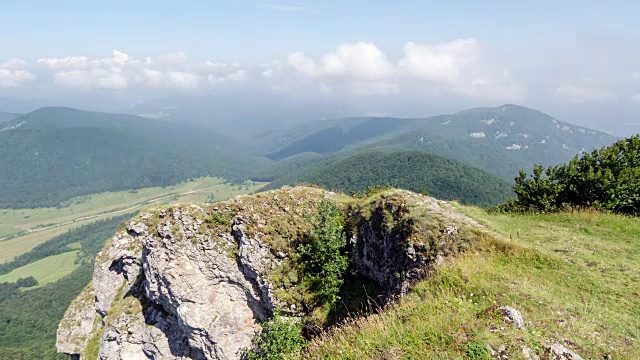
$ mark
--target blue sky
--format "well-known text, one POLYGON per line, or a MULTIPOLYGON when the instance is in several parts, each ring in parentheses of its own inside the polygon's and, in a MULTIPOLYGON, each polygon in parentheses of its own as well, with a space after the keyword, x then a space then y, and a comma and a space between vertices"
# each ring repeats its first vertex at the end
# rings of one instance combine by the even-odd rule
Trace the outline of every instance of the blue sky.
POLYGON ((213 0, 157 1, 71 1, 24 0, 5 2, 0 15, 0 35, 3 41, 0 58, 85 55, 98 56, 115 49, 122 49, 139 56, 147 56, 170 52, 186 52, 189 56, 227 61, 260 62, 301 50, 317 55, 345 42, 370 41, 389 49, 400 48, 405 41, 430 42, 472 37, 496 47, 527 48, 527 44, 539 47, 573 41, 577 33, 618 32, 638 36, 640 25, 637 21, 640 5, 632 1, 323 1, 286 2, 213 0))
POLYGON ((619 133, 640 131, 640 21, 640 2, 626 1, 301 1, 146 1, 17 0, 3 3, 0 24, 0 97, 79 98, 110 96, 143 101, 142 96, 201 94, 225 91, 258 91, 289 97, 336 99, 358 103, 366 112, 402 116, 424 115, 474 106, 513 103, 534 107, 574 122, 607 130, 612 123, 619 133))

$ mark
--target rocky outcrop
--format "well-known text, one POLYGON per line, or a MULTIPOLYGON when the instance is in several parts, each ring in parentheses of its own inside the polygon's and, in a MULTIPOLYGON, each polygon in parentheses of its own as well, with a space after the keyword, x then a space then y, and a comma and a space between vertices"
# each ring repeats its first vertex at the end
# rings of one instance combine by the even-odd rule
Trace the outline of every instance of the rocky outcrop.
POLYGON ((550 359, 555 360, 583 360, 583 358, 576 353, 568 349, 563 345, 557 342, 546 347, 550 354, 550 359))
POLYGON ((353 266, 359 274, 377 283, 389 295, 403 293, 414 280, 425 277, 439 260, 464 247, 475 235, 465 229, 478 224, 458 213, 446 203, 405 191, 392 191, 369 199, 353 200, 315 188, 297 187, 237 198, 221 204, 173 206, 154 210, 136 217, 114 236, 97 257, 92 284, 80 294, 67 311, 58 329, 57 350, 80 359, 238 359, 261 328, 259 324, 269 318, 277 306, 285 316, 303 317, 311 313, 314 305, 299 285, 303 276, 296 245, 309 233, 319 205, 323 199, 333 199, 346 214, 346 229, 349 235, 353 266))
POLYGON ((508 306, 502 306, 497 309, 503 312, 506 322, 511 323, 515 328, 519 329, 523 329, 525 324, 524 325, 524 320, 522 316, 519 311, 512 307, 508 306))

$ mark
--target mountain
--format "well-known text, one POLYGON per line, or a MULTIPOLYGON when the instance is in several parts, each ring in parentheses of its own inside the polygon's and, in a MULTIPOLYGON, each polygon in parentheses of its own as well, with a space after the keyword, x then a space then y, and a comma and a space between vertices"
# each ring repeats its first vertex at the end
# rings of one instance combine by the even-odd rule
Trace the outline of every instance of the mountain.
POLYGON ((567 161, 580 152, 612 143, 617 139, 605 133, 569 124, 538 111, 515 105, 505 105, 492 108, 476 108, 452 114, 420 119, 364 118, 351 118, 338 121, 317 122, 304 128, 298 127, 283 131, 271 145, 275 149, 268 154, 271 159, 278 160, 304 152, 344 155, 357 153, 366 149, 379 149, 408 150, 426 152, 465 162, 469 165, 483 169, 509 180, 513 179, 519 169, 530 168, 534 163, 557 164, 567 161))
POLYGON ((0 207, 29 207, 54 206, 72 197, 100 192, 170 185, 189 178, 211 175, 239 181, 245 179, 247 171, 265 166, 269 161, 253 154, 243 145, 211 130, 191 127, 179 124, 126 115, 82 111, 68 108, 43 108, 2 124, 0 128, 0 175, 0 207))
POLYGON ((286 98, 258 92, 244 91, 214 94, 203 96, 188 96, 153 99, 126 109, 127 113, 135 114, 140 116, 213 129, 220 133, 239 140, 254 139, 255 144, 262 144, 261 138, 268 138, 277 133, 277 129, 316 121, 327 118, 335 118, 343 116, 347 113, 357 113, 347 106, 319 100, 307 100, 286 98))
POLYGON ((0 112, 0 124, 10 121, 20 116, 20 114, 14 113, 0 112))
POLYGON ((504 201, 512 194, 511 186, 507 181, 489 173, 457 161, 418 151, 405 151, 385 152, 372 150, 341 158, 333 158, 319 162, 312 162, 307 166, 291 171, 269 184, 266 188, 273 189, 286 185, 293 185, 301 183, 309 183, 319 185, 330 190, 348 193, 354 192, 361 193, 373 186, 389 186, 419 192, 427 192, 438 199, 449 200, 457 200, 461 202, 483 206, 495 205, 504 201))

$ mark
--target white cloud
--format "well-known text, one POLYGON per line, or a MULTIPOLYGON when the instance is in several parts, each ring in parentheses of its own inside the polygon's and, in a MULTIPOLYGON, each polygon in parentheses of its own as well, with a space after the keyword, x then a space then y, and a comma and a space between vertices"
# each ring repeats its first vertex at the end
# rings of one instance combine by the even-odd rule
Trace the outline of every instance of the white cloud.
MULTIPOLYGON (((480 99, 498 99, 502 101, 519 101, 525 96, 522 86, 513 81, 509 70, 502 67, 498 68, 483 58, 483 50, 476 39, 459 39, 451 42, 429 45, 419 44, 411 42, 406 43, 401 57, 396 63, 390 62, 390 57, 378 48, 375 44, 362 42, 340 45, 333 51, 314 59, 301 52, 291 54, 286 63, 298 80, 322 83, 333 88, 349 90, 352 94, 362 96, 400 93, 404 89, 435 95, 451 94, 480 99)), ((274 77, 274 72, 287 72, 276 66, 271 66, 265 77, 270 78, 274 77)))
POLYGON ((631 101, 636 102, 640 102, 640 93, 636 94, 635 93, 632 97, 631 95, 631 101))
POLYGON ((92 87, 93 83, 90 73, 82 70, 72 70, 68 71, 63 71, 57 72, 52 75, 53 83, 64 86, 87 90, 92 87))
POLYGON ((13 58, 1 63, 0 64, 0 69, 13 70, 19 69, 23 69, 27 64, 27 62, 21 59, 13 58))
POLYGON ((143 82, 150 86, 155 87, 159 86, 162 83, 163 79, 163 74, 161 71, 147 68, 143 68, 143 82))
POLYGON ((409 41, 404 47, 404 56, 399 63, 399 67, 407 76, 429 81, 456 82, 460 80, 467 67, 476 63, 479 57, 479 43, 474 39, 459 39, 452 42, 433 45, 420 45, 409 41))
POLYGON ((472 138, 485 138, 486 136, 487 135, 483 132, 473 132, 468 135, 472 138))
POLYGON ((127 89, 129 80, 123 75, 119 73, 107 73, 103 76, 96 79, 96 85, 98 88, 116 90, 127 89))
POLYGON ((85 68, 89 66, 90 58, 83 56, 72 56, 74 57, 54 58, 39 58, 36 63, 44 65, 51 69, 80 69, 85 68))
POLYGON ((199 80, 198 75, 194 73, 190 72, 171 71, 166 74, 167 78, 167 82, 169 86, 181 89, 194 89, 198 86, 199 80))
POLYGON ((0 87, 6 88, 19 86, 20 84, 26 83, 35 79, 35 76, 31 72, 24 70, 20 70, 0 69, 0 87))
POLYGON ((289 56, 288 62, 299 75, 310 78, 337 77, 343 77, 361 80, 379 80, 388 78, 392 76, 394 71, 394 67, 388 60, 385 54, 377 48, 374 44, 370 43, 359 42, 352 44, 345 44, 341 45, 333 52, 326 54, 317 62, 304 54, 299 52, 289 56))
POLYGON ((220 85, 224 83, 241 83, 247 81, 250 77, 249 71, 236 62, 226 63, 220 63, 211 61, 199 62, 191 62, 186 54, 178 52, 165 54, 155 57, 149 57, 138 59, 123 51, 114 50, 110 56, 101 58, 92 58, 85 56, 77 56, 57 58, 41 58, 33 65, 39 67, 42 72, 50 78, 53 84, 83 90, 100 89, 121 90, 140 87, 181 90, 192 90, 214 85, 220 85))
POLYGON ((552 95, 554 95, 575 103, 592 102, 598 102, 615 101, 617 98, 616 94, 607 89, 595 87, 567 86, 561 86, 551 90, 552 95))

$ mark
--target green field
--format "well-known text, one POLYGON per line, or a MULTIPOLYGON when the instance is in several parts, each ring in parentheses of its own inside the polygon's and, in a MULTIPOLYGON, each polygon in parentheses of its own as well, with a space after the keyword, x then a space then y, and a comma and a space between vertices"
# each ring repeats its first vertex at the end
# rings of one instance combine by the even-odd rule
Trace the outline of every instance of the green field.
POLYGON ((221 201, 234 196, 253 192, 266 184, 250 182, 240 185, 228 184, 222 179, 208 177, 194 180, 168 187, 157 187, 128 191, 102 193, 75 198, 65 202, 61 208, 11 209, 0 209, 0 262, 8 261, 55 236, 63 233, 72 228, 90 223, 94 221, 140 209, 151 205, 178 202, 203 202, 208 200, 221 201))
POLYGON ((7 274, 0 276, 0 283, 7 282, 14 282, 20 278, 24 278, 32 275, 38 282, 38 287, 39 287, 58 280, 74 270, 78 266, 75 263, 76 256, 79 251, 71 251, 68 252, 48 257, 34 262, 19 268, 7 274))
POLYGON ((459 207, 463 211, 496 231, 497 238, 488 238, 478 243, 475 249, 446 262, 433 277, 419 283, 406 298, 379 314, 354 319, 314 340, 303 354, 303 358, 348 359, 363 358, 398 359, 419 358, 456 359, 461 358, 490 359, 487 343, 496 349, 503 345, 510 358, 525 359, 522 349, 525 345, 541 356, 548 355, 545 345, 558 341, 587 359, 605 358, 622 359, 640 359, 640 219, 594 212, 572 212, 532 216, 491 215, 479 208, 459 207), (519 330, 506 324, 494 307, 502 305, 512 306, 522 312, 526 328, 519 330))

